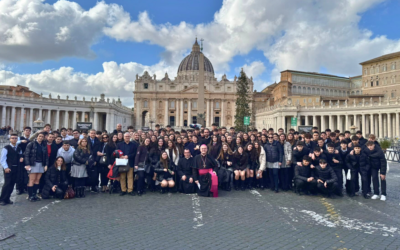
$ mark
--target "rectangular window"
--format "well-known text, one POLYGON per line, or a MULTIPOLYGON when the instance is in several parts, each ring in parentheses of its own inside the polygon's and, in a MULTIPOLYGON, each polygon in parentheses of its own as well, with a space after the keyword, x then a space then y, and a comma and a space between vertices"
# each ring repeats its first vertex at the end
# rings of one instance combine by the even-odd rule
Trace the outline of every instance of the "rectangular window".
POLYGON ((144 83, 144 89, 148 89, 148 83, 144 83))
POLYGON ((171 91, 172 90, 175 90, 175 86, 170 86, 171 91))
POLYGON ((371 81, 371 87, 373 87, 373 81, 371 81))

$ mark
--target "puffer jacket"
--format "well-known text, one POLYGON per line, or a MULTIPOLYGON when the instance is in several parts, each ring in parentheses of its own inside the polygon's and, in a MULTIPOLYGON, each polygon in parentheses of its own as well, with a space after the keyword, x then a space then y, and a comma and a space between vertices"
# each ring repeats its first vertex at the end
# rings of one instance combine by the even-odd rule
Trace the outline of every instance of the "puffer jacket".
POLYGON ((282 147, 278 141, 273 141, 273 143, 270 143, 268 142, 264 145, 264 149, 266 153, 266 161, 270 163, 278 162, 282 163, 283 157, 283 152, 282 147))
POLYGON ((349 154, 346 156, 345 163, 348 169, 352 170, 350 171, 361 170, 367 172, 370 168, 369 160, 367 154, 364 152, 362 152, 358 155, 354 154, 356 153, 350 154, 349 154))
POLYGON ((59 186, 61 184, 66 185, 64 186, 68 185, 68 183, 65 170, 58 170, 53 164, 53 166, 49 168, 50 169, 46 172, 45 179, 45 184, 42 191, 42 195, 45 197, 49 197, 50 191, 53 187, 55 185, 59 186))
POLYGON ((365 151, 367 154, 369 159, 370 165, 371 168, 376 169, 380 169, 380 174, 385 175, 386 175, 387 167, 387 162, 384 154, 381 148, 378 148, 376 145, 373 151, 372 149, 372 151, 367 148, 365 151))
POLYGON ((302 166, 296 165, 295 168, 295 174, 294 179, 297 179, 305 181, 314 174, 313 171, 311 171, 310 165, 306 166, 302 166))
POLYGON ((29 143, 28 144, 24 153, 24 157, 25 165, 28 166, 34 166, 36 161, 36 155, 37 147, 39 144, 42 148, 43 156, 42 160, 43 159, 44 166, 48 166, 49 160, 47 149, 47 147, 45 143, 38 144, 36 140, 29 143))
POLYGON ((316 179, 320 179, 325 182, 329 183, 333 183, 338 181, 337 177, 332 167, 328 166, 327 165, 325 169, 320 168, 322 167, 318 165, 316 168, 315 174, 316 179))
POLYGON ((245 152, 244 151, 242 155, 238 154, 240 153, 235 153, 234 156, 234 170, 243 170, 247 168, 248 164, 248 154, 245 152))
POLYGON ((81 148, 77 148, 74 152, 73 157, 73 164, 77 165, 86 164, 86 163, 89 159, 90 155, 89 153, 85 153, 81 148))
MULTIPOLYGON (((151 166, 155 166, 160 160, 161 154, 163 150, 156 146, 152 148, 151 148, 147 156, 148 162, 151 166)), ((146 163, 147 165, 147 162, 146 163)))

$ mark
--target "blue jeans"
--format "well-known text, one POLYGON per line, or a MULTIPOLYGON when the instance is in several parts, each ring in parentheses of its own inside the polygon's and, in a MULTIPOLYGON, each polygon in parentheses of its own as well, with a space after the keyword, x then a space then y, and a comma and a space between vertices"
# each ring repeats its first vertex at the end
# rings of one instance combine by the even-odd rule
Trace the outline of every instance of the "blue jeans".
POLYGON ((270 184, 270 188, 273 189, 278 190, 279 188, 279 169, 275 168, 270 168, 269 170, 270 184))

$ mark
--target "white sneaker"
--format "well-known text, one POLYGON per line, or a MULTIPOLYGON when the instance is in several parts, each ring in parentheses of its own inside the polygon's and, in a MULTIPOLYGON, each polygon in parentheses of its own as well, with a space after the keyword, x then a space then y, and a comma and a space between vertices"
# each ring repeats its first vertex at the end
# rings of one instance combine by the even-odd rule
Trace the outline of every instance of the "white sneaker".
POLYGON ((374 200, 379 199, 379 196, 378 195, 374 195, 370 198, 374 200))
POLYGON ((381 195, 380 201, 381 200, 382 201, 386 201, 386 196, 385 195, 381 195))

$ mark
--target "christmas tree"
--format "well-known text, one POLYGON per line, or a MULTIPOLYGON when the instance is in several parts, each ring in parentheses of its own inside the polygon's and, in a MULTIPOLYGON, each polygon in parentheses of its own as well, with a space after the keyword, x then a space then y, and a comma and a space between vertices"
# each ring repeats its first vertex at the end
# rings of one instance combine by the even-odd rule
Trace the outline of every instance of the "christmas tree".
POLYGON ((235 127, 237 131, 243 131, 245 130, 244 119, 245 116, 251 116, 251 113, 249 105, 250 101, 251 101, 249 97, 249 86, 248 79, 245 73, 242 68, 240 73, 240 77, 238 79, 236 84, 237 84, 236 88, 237 92, 236 106, 235 123, 235 127))

